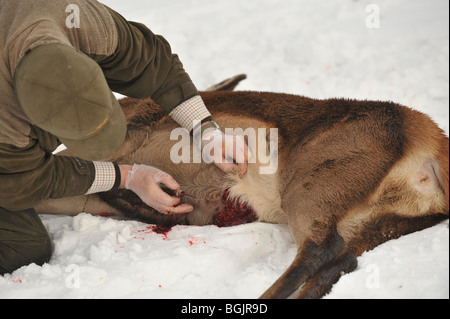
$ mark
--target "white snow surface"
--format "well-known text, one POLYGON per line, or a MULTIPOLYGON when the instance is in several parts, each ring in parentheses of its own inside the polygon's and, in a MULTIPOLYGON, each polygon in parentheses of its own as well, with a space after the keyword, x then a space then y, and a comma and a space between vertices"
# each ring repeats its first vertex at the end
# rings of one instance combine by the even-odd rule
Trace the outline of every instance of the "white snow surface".
MULTIPOLYGON (((198 88, 202 89, 238 73, 247 73, 248 79, 239 86, 240 90, 285 92, 317 98, 341 97, 362 99, 389 100, 415 108, 431 116, 449 134, 449 2, 445 0, 333 0, 149 0, 141 1, 103 0, 128 19, 145 23, 156 33, 164 35, 178 54, 198 88), (380 13, 380 28, 368 28, 365 21, 374 11, 366 12, 367 6, 375 3, 380 13)), ((0 278, 0 298, 257 298, 283 273, 295 256, 295 245, 287 226, 257 223, 228 228, 187 226, 175 226, 166 236, 152 232, 147 225, 133 221, 120 221, 83 214, 75 217, 41 216, 56 247, 51 262, 42 266, 28 265, 0 278)), ((434 227, 390 241, 359 257, 357 270, 342 277, 325 298, 449 298, 449 225, 448 220, 434 227)))

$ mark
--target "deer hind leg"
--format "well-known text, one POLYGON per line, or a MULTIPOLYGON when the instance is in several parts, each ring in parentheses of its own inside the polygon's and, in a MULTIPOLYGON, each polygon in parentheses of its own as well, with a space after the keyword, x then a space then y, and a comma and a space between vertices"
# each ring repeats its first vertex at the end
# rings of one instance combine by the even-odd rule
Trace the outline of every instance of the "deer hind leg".
POLYGON ((348 243, 349 249, 358 256, 365 251, 370 250, 380 244, 392 239, 433 226, 444 220, 448 219, 449 215, 444 188, 438 175, 439 169, 435 160, 424 154, 418 153, 404 159, 394 166, 369 201, 370 205, 365 214, 361 214, 359 226, 355 227, 354 216, 349 216, 341 220, 338 227, 348 243))
MULTIPOLYGON (((444 196, 435 173, 436 167, 433 161, 426 159, 418 159, 411 160, 407 159, 394 166, 378 186, 371 199, 364 201, 352 201, 357 204, 340 206, 345 214, 332 214, 329 223, 329 231, 323 227, 316 227, 323 216, 313 222, 310 227, 312 232, 305 241, 297 258, 291 267, 293 273, 298 273, 306 268, 309 274, 303 270, 303 277, 296 278, 305 282, 295 298, 318 298, 326 294, 331 288, 334 283, 338 281, 342 274, 353 271, 357 266, 356 257, 369 250, 387 241, 434 225, 448 218, 448 213, 443 205, 444 201, 444 196), (327 237, 318 245, 320 241, 320 233, 326 233, 327 237)), ((298 225, 303 221, 298 219, 290 221, 298 225)), ((373 174, 374 170, 366 169, 365 174, 373 174)), ((345 193, 340 192, 340 197, 346 197, 345 193)), ((372 193, 367 190, 361 189, 366 194, 372 193)), ((372 167, 367 160, 367 167, 372 167)), ((345 172, 345 168, 339 168, 345 172)), ((332 180, 329 176, 328 181, 332 180)))

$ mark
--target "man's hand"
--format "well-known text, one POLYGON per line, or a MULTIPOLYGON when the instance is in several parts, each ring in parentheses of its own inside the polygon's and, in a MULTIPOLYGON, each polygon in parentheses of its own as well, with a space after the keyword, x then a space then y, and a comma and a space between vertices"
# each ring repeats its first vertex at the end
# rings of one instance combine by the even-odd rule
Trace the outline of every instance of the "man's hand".
POLYGON ((121 187, 131 190, 139 196, 144 203, 164 214, 179 213, 187 213, 192 211, 193 207, 187 204, 183 204, 177 207, 181 200, 180 198, 171 196, 169 195, 161 189, 161 183, 175 192, 179 190, 180 188, 179 184, 168 174, 156 168, 145 165, 141 165, 135 164, 133 167, 125 165, 120 166, 122 177, 121 187))
POLYGON ((228 172, 236 168, 236 164, 239 167, 240 171, 239 175, 241 178, 246 175, 248 166, 249 150, 247 144, 242 136, 225 135, 221 130, 217 129, 212 131, 206 132, 203 136, 201 141, 203 154, 218 167, 225 172, 228 172))

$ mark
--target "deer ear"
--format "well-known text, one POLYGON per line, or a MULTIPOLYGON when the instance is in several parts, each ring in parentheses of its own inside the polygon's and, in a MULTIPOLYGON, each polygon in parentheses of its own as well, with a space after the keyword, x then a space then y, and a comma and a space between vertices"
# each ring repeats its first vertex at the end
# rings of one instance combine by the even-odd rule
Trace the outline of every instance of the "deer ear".
POLYGON ((239 83, 247 78, 247 75, 243 74, 239 74, 241 75, 238 75, 223 81, 205 90, 205 91, 209 92, 226 91, 233 91, 239 83))
POLYGON ((414 178, 414 185, 417 190, 422 193, 433 193, 438 191, 439 187, 439 182, 436 173, 437 167, 437 163, 432 160, 427 160, 417 172, 414 178))

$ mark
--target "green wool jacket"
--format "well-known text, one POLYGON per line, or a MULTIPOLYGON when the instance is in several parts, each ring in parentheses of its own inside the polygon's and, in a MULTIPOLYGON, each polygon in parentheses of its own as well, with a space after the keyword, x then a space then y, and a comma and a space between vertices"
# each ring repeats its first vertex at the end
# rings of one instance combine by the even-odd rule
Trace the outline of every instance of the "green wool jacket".
POLYGON ((95 177, 95 170, 92 162, 77 158, 52 155, 52 153, 61 143, 56 137, 42 130, 31 123, 19 106, 15 97, 13 80, 16 66, 27 51, 41 45, 58 43, 71 46, 85 53, 99 64, 111 89, 116 92, 135 98, 153 98, 168 114, 181 103, 197 95, 197 90, 185 70, 177 55, 173 54, 169 43, 162 37, 154 34, 143 24, 128 21, 116 12, 95 0, 0 0, 0 206, 12 211, 22 210, 34 207, 40 201, 51 198, 61 198, 85 194, 92 184, 95 177), (73 14, 79 14, 79 23, 78 27, 73 24, 73 14), (74 5, 80 10, 73 11, 74 5))

